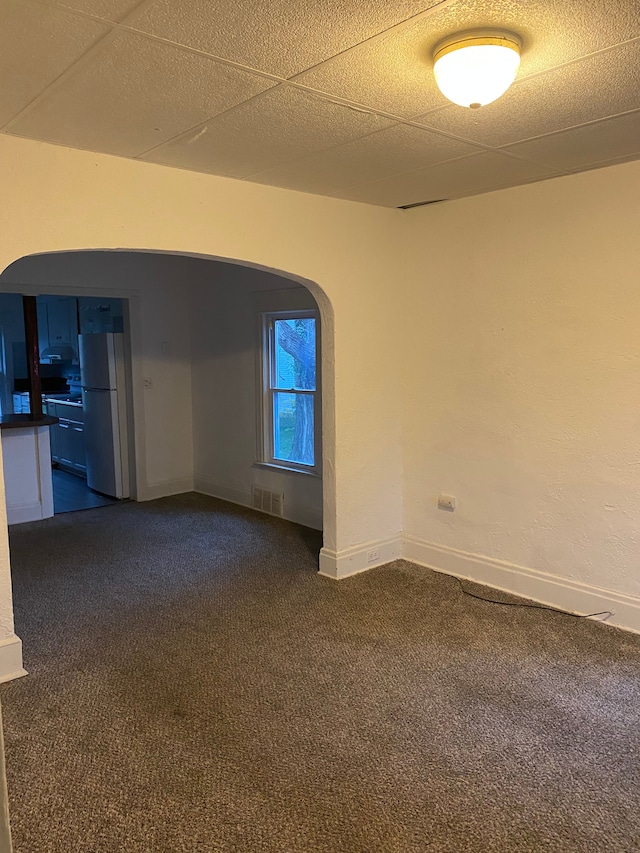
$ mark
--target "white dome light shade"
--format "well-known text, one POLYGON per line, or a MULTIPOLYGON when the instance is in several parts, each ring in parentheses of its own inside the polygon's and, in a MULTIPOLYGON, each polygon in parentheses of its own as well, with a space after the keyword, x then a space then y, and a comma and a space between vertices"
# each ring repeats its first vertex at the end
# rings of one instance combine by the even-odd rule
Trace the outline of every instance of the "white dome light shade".
POLYGON ((518 36, 508 33, 480 31, 476 33, 466 33, 450 37, 436 46, 434 53, 434 72, 437 84, 443 94, 451 101, 461 106, 475 108, 489 104, 505 93, 514 80, 520 63, 521 42, 518 36))

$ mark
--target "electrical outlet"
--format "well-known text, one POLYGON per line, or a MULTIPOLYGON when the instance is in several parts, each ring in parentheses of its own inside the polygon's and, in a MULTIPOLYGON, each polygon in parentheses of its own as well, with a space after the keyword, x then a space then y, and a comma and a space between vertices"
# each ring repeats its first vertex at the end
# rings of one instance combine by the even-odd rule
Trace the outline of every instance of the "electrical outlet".
POLYGON ((149 378, 145 378, 144 381, 144 388, 147 389, 151 389, 152 387, 152 380, 149 378))
POLYGON ((456 500, 454 496, 442 494, 438 498, 438 508, 446 511, 453 512, 455 509, 456 504, 456 500))
POLYGON ((374 562, 378 560, 379 558, 379 552, 376 548, 375 550, 368 551, 367 558, 368 563, 374 562))

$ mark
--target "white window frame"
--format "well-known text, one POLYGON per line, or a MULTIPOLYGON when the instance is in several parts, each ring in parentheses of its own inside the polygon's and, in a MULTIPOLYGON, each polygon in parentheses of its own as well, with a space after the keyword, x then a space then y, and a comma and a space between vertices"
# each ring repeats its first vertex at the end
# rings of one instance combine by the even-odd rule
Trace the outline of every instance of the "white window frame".
POLYGON ((261 319, 261 428, 260 462, 271 467, 321 476, 322 467, 321 376, 320 364, 321 342, 321 328, 319 311, 308 310, 274 311, 262 312, 261 319), (275 320, 300 319, 311 318, 315 320, 316 342, 316 389, 311 391, 275 387, 273 380, 275 369, 275 320), (274 454, 275 444, 274 417, 274 397, 277 392, 284 392, 309 395, 313 397, 314 425, 314 466, 276 458, 274 454))

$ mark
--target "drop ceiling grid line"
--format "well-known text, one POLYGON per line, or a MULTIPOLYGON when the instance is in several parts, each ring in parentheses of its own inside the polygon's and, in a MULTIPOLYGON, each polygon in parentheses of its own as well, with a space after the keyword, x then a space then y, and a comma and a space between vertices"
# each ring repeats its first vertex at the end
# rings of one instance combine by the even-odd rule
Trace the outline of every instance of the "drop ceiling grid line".
POLYGON ((614 50, 618 48, 640 42, 640 34, 593 51, 574 58, 565 62, 532 73, 521 77, 517 77, 512 85, 528 81, 555 71, 563 69, 614 50))
POLYGON ((535 136, 520 139, 497 146, 493 150, 505 154, 511 153, 502 150, 507 147, 522 144, 532 141, 549 137, 555 136, 586 127, 605 123, 630 114, 640 113, 640 107, 636 107, 622 112, 594 119, 564 128, 551 131, 535 136))
MULTIPOLYGON (((157 0, 143 0, 125 15, 121 22, 115 22, 87 13, 79 12, 53 0, 30 0, 33 2, 95 19, 110 27, 111 31, 96 43, 18 113, 9 120, 0 130, 10 130, 12 124, 27 114, 61 85, 80 71, 100 52, 108 46, 119 31, 127 32, 150 41, 170 46, 178 51, 200 56, 215 62, 273 82, 277 85, 284 84, 337 104, 371 114, 393 122, 428 130, 441 137, 468 144, 486 151, 499 150, 502 146, 493 146, 430 126, 424 119, 451 108, 448 104, 420 115, 424 120, 418 121, 418 116, 408 118, 388 112, 299 83, 295 79, 307 70, 289 79, 229 60, 170 39, 136 29, 135 18, 147 8, 152 6, 157 0), (132 18, 131 24, 125 23, 132 18)), ((640 37, 634 37, 516 80, 516 84, 535 78, 620 47, 640 41, 640 37)), ((265 93, 261 93, 222 112, 210 116, 202 122, 136 155, 136 158, 142 158, 163 145, 170 144, 197 131, 210 121, 247 104, 265 93)), ((380 37, 386 38, 389 33, 430 15, 460 0, 443 0, 443 2, 424 11, 336 55, 341 56, 360 46, 380 37)), ((332 57, 312 67, 316 68, 326 62, 330 62, 336 57, 332 57)), ((537 137, 528 137, 516 141, 524 142, 537 137)), ((566 129, 572 129, 582 126, 578 124, 566 129)))
MULTIPOLYGON (((353 45, 341 52, 325 59, 315 65, 298 72, 290 77, 283 77, 256 67, 244 64, 174 40, 170 38, 136 28, 135 23, 127 24, 123 22, 108 22, 113 26, 121 30, 149 40, 171 46, 177 49, 201 56, 233 68, 280 83, 286 83, 304 90, 316 92, 320 91, 296 82, 295 78, 307 73, 366 44, 370 43, 378 39, 386 38, 388 34, 411 23, 415 23, 416 19, 425 17, 430 13, 457 2, 461 0, 442 0, 442 3, 396 25, 353 45)), ((58 7, 56 3, 51 0, 36 0, 40 2, 58 7)), ((372 114, 376 112, 372 107, 366 107, 372 114)), ((156 0, 146 0, 149 4, 153 4, 156 0)))
MULTIPOLYGON (((466 154, 455 157, 415 169, 415 168, 396 173, 392 175, 370 181, 366 181, 354 184, 347 187, 343 187, 335 192, 344 193, 357 188, 363 188, 375 184, 408 176, 447 164, 472 159, 479 156, 483 153, 496 153, 522 162, 531 163, 542 168, 554 170, 554 176, 566 176, 574 173, 561 168, 552 167, 547 164, 522 155, 517 155, 511 152, 501 151, 497 151, 497 149, 491 149, 488 151, 466 154)), ((530 182, 535 182, 542 179, 536 178, 530 182)), ((240 180, 250 180, 250 178, 243 178, 240 180)), ((496 188, 500 188, 506 186, 511 186, 508 184, 496 188)), ((482 192, 488 192, 493 190, 482 190, 482 192)), ((342 197, 335 194, 333 197, 342 197)))
MULTIPOLYGON (((118 25, 113 22, 100 18, 100 22, 111 29, 94 43, 77 59, 60 74, 15 115, 0 127, 0 133, 10 129, 13 123, 18 121, 26 115, 68 80, 77 75, 111 44, 118 35, 118 25)), ((135 8, 129 12, 127 16, 142 10, 156 0, 142 0, 135 8)), ((29 0, 37 5, 60 9, 60 5, 48 3, 44 0, 29 0)), ((63 11, 72 11, 65 8, 63 11)))
MULTIPOLYGON (((394 173, 383 178, 372 181, 365 181, 343 187, 333 192, 344 192, 361 186, 365 186, 370 183, 375 183, 382 180, 390 180, 419 171, 429 168, 443 165, 458 161, 472 158, 486 152, 473 152, 455 156, 420 167, 394 173)), ((297 160, 304 159, 310 155, 306 154, 275 167, 271 167, 241 178, 241 180, 252 182, 263 173, 271 171, 282 166, 294 165, 297 160)), ((330 148, 324 149, 309 153, 312 154, 323 153, 368 137, 374 134, 367 134, 367 135, 330 148)), ((384 132, 378 130, 373 133, 384 132)), ((527 158, 521 157, 517 159, 525 159, 527 158)), ((387 130, 390 128, 386 128, 382 130, 387 130)))
MULTIPOLYGON (((589 120, 557 129, 533 136, 520 138, 498 145, 489 145, 464 136, 454 135, 440 131, 440 135, 444 135, 453 140, 479 147, 489 151, 499 152, 503 154, 512 154, 503 149, 516 145, 547 137, 561 134, 589 126, 607 122, 626 115, 640 112, 640 107, 635 107, 628 110, 589 120)), ((438 133, 437 129, 423 122, 419 123, 406 120, 402 123, 425 130, 431 133, 438 133)))
POLYGON ((288 78, 290 81, 319 67, 338 58, 342 58, 365 45, 370 45, 380 40, 386 40, 389 36, 410 28, 423 20, 427 19, 440 12, 450 6, 461 2, 461 0, 440 0, 442 1, 426 9, 421 12, 371 36, 318 63, 303 70, 288 78))
MULTIPOLYGON (((386 132, 400 125, 406 125, 430 134, 442 136, 442 133, 438 134, 421 126, 417 127, 401 120, 382 128, 375 129, 352 139, 345 140, 328 146, 298 155, 277 166, 271 166, 267 169, 260 169, 259 171, 243 177, 242 180, 252 180, 267 172, 272 171, 273 168, 279 168, 283 166, 295 165, 297 162, 302 161, 314 154, 324 154, 352 144, 386 132)), ((480 150, 439 160, 428 165, 438 165, 455 160, 461 159, 494 150, 474 143, 466 143, 474 147, 479 148, 480 150)), ((447 135, 446 138, 455 141, 463 141, 447 135)), ((395 173, 387 177, 395 177, 403 172, 395 173)), ((356 184, 349 187, 357 186, 360 184, 356 184)), ((518 159, 527 159, 521 157, 518 159)))
MULTIPOLYGON (((346 55, 366 44, 385 39, 393 34, 437 13, 461 0, 445 0, 344 50, 288 78, 264 71, 152 33, 137 29, 135 25, 135 18, 147 8, 153 6, 157 0, 143 0, 126 14, 121 21, 112 21, 95 14, 75 9, 55 0, 29 0, 41 5, 62 9, 69 13, 94 20, 121 31, 131 33, 143 38, 170 46, 177 50, 204 57, 223 65, 278 83, 286 83, 313 94, 326 96, 335 103, 341 103, 387 119, 419 127, 426 127, 433 132, 439 133, 436 129, 416 119, 437 114, 451 108, 448 103, 427 112, 408 117, 397 116, 349 99, 339 97, 329 92, 297 82, 296 78, 346 55), (131 23, 125 23, 131 18, 131 23)), ((640 35, 630 38, 530 74, 516 78, 514 86, 608 52, 640 41, 640 35)), ((13 116, 12 121, 20 117, 50 92, 48 87, 17 116, 13 116)), ((440 132, 444 136, 483 147, 482 143, 440 132)), ((60 77, 71 71, 72 65, 60 77)))
POLYGON ((148 7, 152 6, 157 0, 142 0, 140 5, 129 11, 121 21, 114 21, 96 14, 73 8, 55 0, 30 0, 49 7, 61 9, 71 14, 97 21, 126 32, 197 55, 202 56, 231 67, 278 82, 291 82, 298 76, 316 68, 324 63, 345 55, 361 46, 387 37, 391 34, 413 25, 423 19, 462 0, 442 0, 434 6, 427 9, 345 49, 288 78, 277 75, 270 72, 213 54, 206 51, 145 30, 138 29, 135 25, 135 20, 128 24, 127 20, 131 17, 135 18, 148 7))
MULTIPOLYGON (((375 109, 344 99, 332 96, 325 92, 300 85, 288 80, 282 79, 278 85, 266 91, 258 94, 215 115, 210 117, 166 140, 136 155, 136 159, 144 157, 165 145, 169 145, 198 132, 210 122, 241 108, 255 100, 275 91, 279 88, 293 88, 330 103, 385 119, 394 124, 401 124, 408 125, 444 138, 472 145, 484 151, 494 151, 494 148, 483 143, 472 142, 439 129, 427 128, 423 125, 390 113, 375 109)), ((335 146, 315 150, 329 150, 335 146)), ((371 135, 367 132, 363 137, 371 135)), ((315 153, 310 151, 305 154, 315 153)))
MULTIPOLYGON (((389 120, 394 123, 416 128, 450 140, 467 144, 486 152, 498 152, 504 155, 526 160, 530 159, 502 150, 506 147, 546 136, 563 133, 567 131, 594 124, 605 122, 629 113, 640 112, 640 108, 635 108, 619 113, 601 117, 532 137, 528 137, 499 145, 492 145, 464 136, 452 133, 429 125, 424 122, 419 122, 413 118, 406 118, 381 110, 371 108, 346 99, 332 96, 322 91, 300 86, 291 81, 285 81, 284 85, 297 87, 317 96, 328 100, 333 103, 355 108, 389 120)), ((389 128, 384 128, 371 133, 378 133, 389 128)), ((329 146, 326 151, 340 146, 329 146)), ((368 133, 357 139, 372 135, 368 133)), ((348 144, 341 141, 338 145, 348 144)), ((449 105, 440 109, 448 109, 449 105)))
MULTIPOLYGON (((342 193, 361 188, 374 184, 406 177, 430 168, 435 168, 479 156, 478 152, 450 158, 415 169, 394 173, 383 178, 351 184, 347 186, 326 194, 340 199, 342 193)), ((525 162, 547 169, 554 169, 554 173, 551 177, 567 176, 576 172, 565 169, 550 166, 528 157, 511 155, 512 159, 516 159, 525 162)), ((245 176, 239 180, 254 182, 259 173, 249 176, 245 176)), ((547 178, 534 178, 529 182, 536 182, 547 178)), ((511 186, 510 183, 496 188, 511 186)), ((508 152, 500 152, 501 154, 509 156, 508 152)), ((489 192, 493 190, 489 189, 481 192, 489 192)))
MULTIPOLYGON (((626 40, 613 44, 592 52, 580 56, 567 61, 532 73, 524 76, 517 76, 509 89, 515 89, 518 85, 580 63, 608 52, 640 42, 640 36, 636 36, 626 40)), ((434 108, 426 112, 421 112, 410 117, 410 120, 415 121, 420 117, 427 118, 431 116, 451 109, 451 103, 447 103, 434 108)), ((430 127, 422 122, 422 126, 430 127)))
MULTIPOLYGON (((132 26, 121 24, 111 24, 122 32, 153 42, 168 46, 178 51, 201 57, 222 65, 256 76, 274 81, 276 83, 289 83, 288 79, 275 74, 222 57, 216 55, 201 49, 190 46, 159 35, 139 30, 132 26)), ((145 0, 145 2, 152 3, 156 0, 145 0)))
MULTIPOLYGON (((278 85, 264 92, 259 93, 246 100, 232 106, 220 113, 216 114, 136 155, 136 159, 144 157, 165 145, 172 144, 197 132, 210 122, 241 108, 255 100, 262 97, 278 88, 294 88, 298 90, 327 102, 360 112, 376 116, 387 120, 392 124, 400 124, 412 127, 446 139, 467 144, 484 151, 496 151, 496 147, 480 142, 473 141, 438 128, 430 127, 416 121, 327 93, 323 91, 299 84, 294 81, 279 78, 278 85)), ((371 134, 367 133, 353 139, 363 138, 371 134)), ((330 150, 336 146, 314 150, 330 150)), ((203 54, 209 58, 215 61, 211 55, 203 54)), ((339 145, 346 143, 340 142, 339 145)))
POLYGON ((168 145, 195 134, 206 127, 211 121, 216 120, 242 107, 244 107, 270 92, 270 94, 287 85, 286 81, 282 80, 278 85, 257 94, 214 115, 210 116, 202 121, 155 145, 136 155, 133 159, 142 159, 163 146, 168 145))
POLYGON ((116 26, 133 14, 144 11, 145 7, 149 6, 157 0, 141 0, 138 4, 133 6, 129 11, 125 12, 120 16, 120 20, 104 17, 95 12, 91 12, 68 5, 63 2, 57 2, 57 0, 31 0, 31 1, 51 8, 55 8, 64 11, 73 15, 98 22, 116 26))
MULTIPOLYGON (((137 29, 134 21, 129 24, 125 22, 107 22, 112 26, 151 41, 155 41, 195 55, 201 56, 236 69, 280 83, 285 83, 315 94, 323 94, 338 102, 353 106, 383 117, 391 115, 368 105, 332 94, 331 92, 305 85, 296 79, 354 51, 365 45, 388 38, 389 34, 425 18, 447 6, 461 1, 459 0, 443 0, 443 2, 358 43, 290 77, 284 77, 209 52, 147 31, 137 29)), ((543 76, 608 52, 640 41, 640 35, 638 35, 547 68, 516 78, 512 86, 543 76)), ((407 117, 397 117, 397 121, 410 121, 420 116, 428 116, 450 108, 451 104, 447 103, 426 112, 407 117)), ((152 6, 157 0, 143 0, 142 4, 125 17, 136 17, 139 11, 143 11, 146 5, 152 6)), ((47 5, 60 6, 53 0, 35 0, 47 5)), ((106 19, 96 18, 102 22, 106 19)), ((65 7, 69 12, 74 11, 65 7)))
MULTIPOLYGON (((522 161, 532 162, 547 169, 547 164, 503 149, 511 145, 527 142, 534 139, 606 121, 618 115, 609 116, 575 125, 535 137, 528 137, 499 146, 491 145, 477 141, 461 135, 453 134, 417 121, 399 116, 342 98, 332 96, 325 92, 301 85, 289 80, 281 80, 280 85, 266 91, 273 92, 275 88, 290 87, 298 89, 326 101, 373 115, 389 120, 394 125, 403 125, 415 128, 446 139, 470 145, 479 150, 474 153, 439 161, 441 163, 473 156, 477 153, 498 152, 503 156, 522 161)), ((210 117, 166 140, 138 154, 135 159, 141 159, 166 145, 170 145, 198 132, 210 122, 241 108, 267 94, 263 92, 214 116, 210 117)), ((330 151, 350 143, 390 129, 382 128, 336 144, 308 151, 303 154, 282 162, 278 166, 288 165, 305 158, 311 154, 330 151)), ((261 170, 248 176, 243 176, 240 180, 249 180, 267 170, 261 170)), ((395 173, 393 177, 399 177, 416 170, 411 169, 406 172, 395 173)), ((558 170, 565 175, 571 173, 564 170, 558 170)), ((626 112, 637 112, 634 108, 626 112)))
POLYGON ((574 167, 567 170, 573 175, 581 174, 586 171, 591 171, 611 165, 621 164, 631 162, 640 159, 640 146, 637 151, 629 155, 624 155, 620 157, 611 158, 603 160, 599 160, 581 167, 574 167))

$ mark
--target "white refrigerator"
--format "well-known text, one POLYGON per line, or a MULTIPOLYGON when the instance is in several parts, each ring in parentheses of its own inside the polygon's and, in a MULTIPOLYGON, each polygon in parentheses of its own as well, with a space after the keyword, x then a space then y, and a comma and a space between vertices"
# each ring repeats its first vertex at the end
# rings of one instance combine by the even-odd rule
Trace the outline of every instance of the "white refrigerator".
POLYGON ((127 430, 126 378, 124 356, 124 342, 122 333, 102 333, 78 335, 84 421, 84 436, 88 487, 96 491, 120 499, 129 498, 129 448, 127 430))

